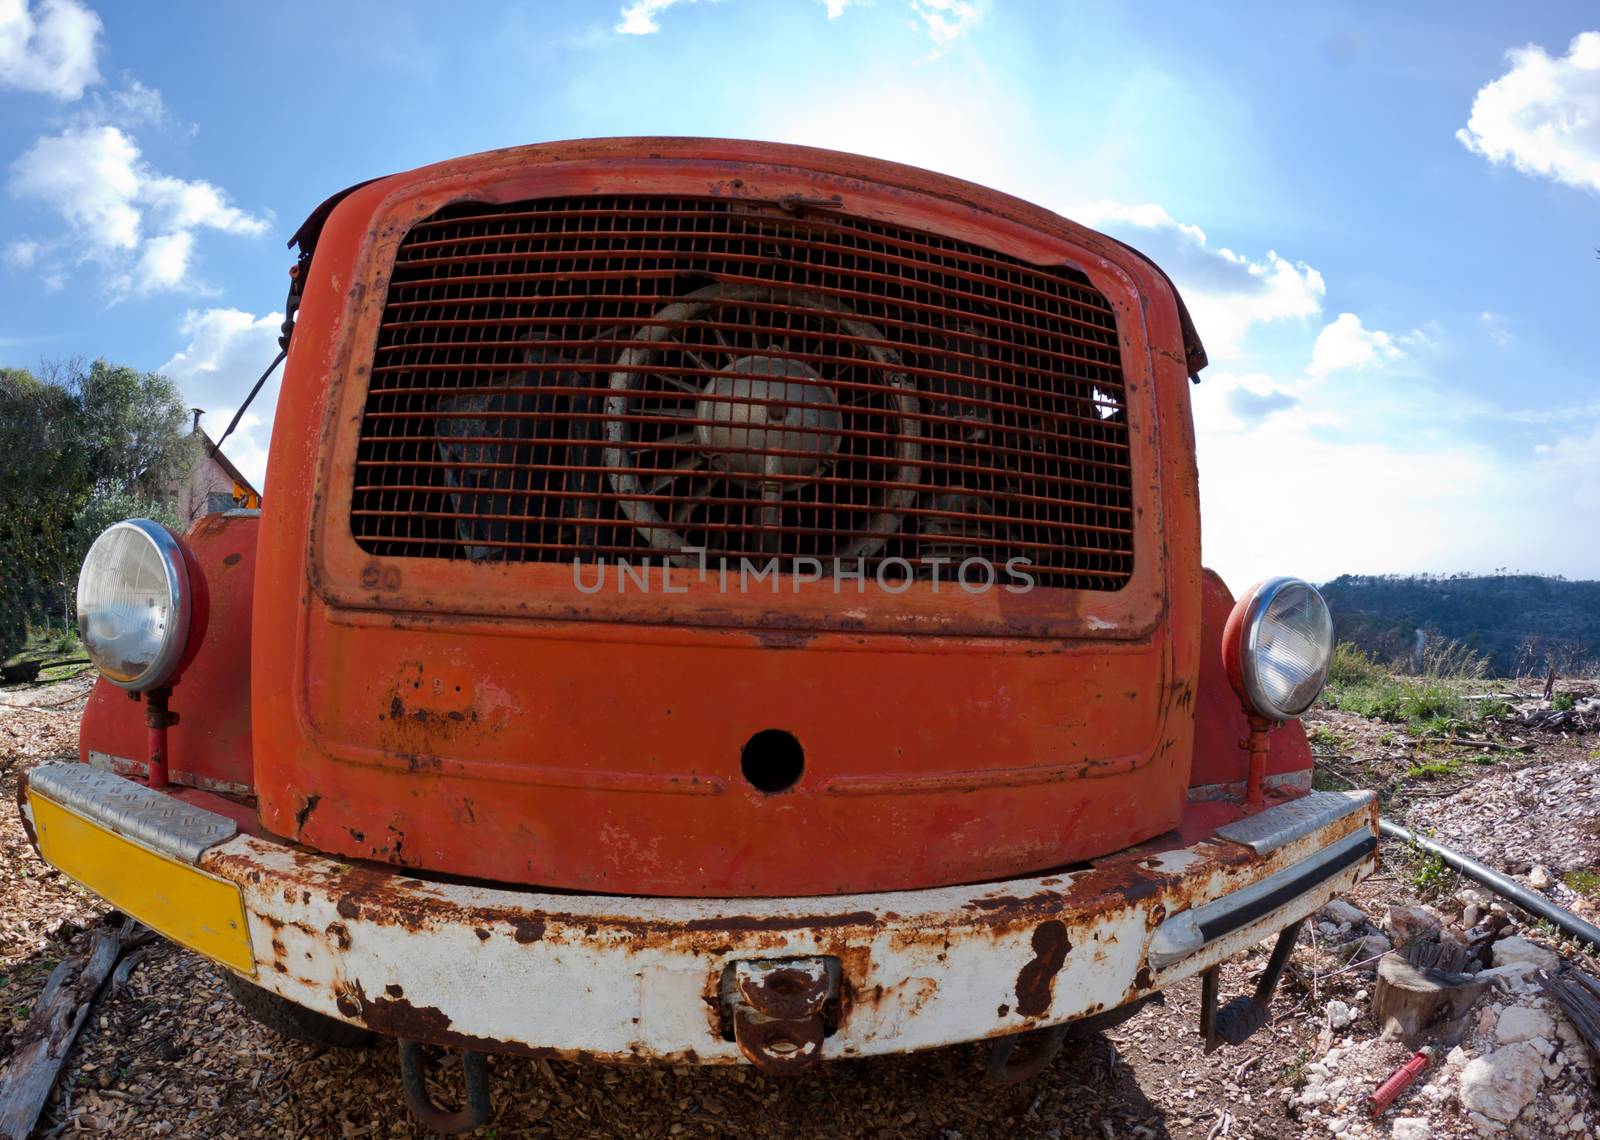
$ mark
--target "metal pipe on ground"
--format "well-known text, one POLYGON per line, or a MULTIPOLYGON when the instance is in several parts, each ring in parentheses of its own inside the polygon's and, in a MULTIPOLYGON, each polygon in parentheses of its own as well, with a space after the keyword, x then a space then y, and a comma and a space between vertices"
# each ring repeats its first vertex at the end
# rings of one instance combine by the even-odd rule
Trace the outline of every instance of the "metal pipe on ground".
POLYGON ((1385 835, 1439 857, 1447 866, 1516 904, 1524 910, 1551 923, 1578 942, 1600 949, 1600 928, 1483 864, 1452 849, 1420 836, 1386 818, 1380 818, 1380 831, 1385 835))

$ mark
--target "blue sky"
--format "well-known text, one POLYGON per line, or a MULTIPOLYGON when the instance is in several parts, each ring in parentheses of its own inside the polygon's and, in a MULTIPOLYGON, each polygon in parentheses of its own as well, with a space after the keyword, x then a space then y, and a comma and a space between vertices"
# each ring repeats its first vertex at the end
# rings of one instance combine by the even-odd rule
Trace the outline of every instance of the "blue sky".
MULTIPOLYGON (((579 4, 113 5, 86 0, 0 0, 0 365, 83 355, 167 370, 219 426, 272 356, 290 257, 283 245, 305 213, 326 195, 358 180, 476 150, 594 134, 726 135, 797 141, 899 159, 994 185, 1111 232, 1152 254, 1184 288, 1214 361, 1195 394, 1207 558, 1236 588, 1261 575, 1516 569, 1600 578, 1600 388, 1595 340, 1600 278, 1600 19, 1591 5, 1365 5, 1028 3, 1021 0, 660 0, 579 4)), ((263 465, 274 386, 228 450, 251 473, 263 465)))

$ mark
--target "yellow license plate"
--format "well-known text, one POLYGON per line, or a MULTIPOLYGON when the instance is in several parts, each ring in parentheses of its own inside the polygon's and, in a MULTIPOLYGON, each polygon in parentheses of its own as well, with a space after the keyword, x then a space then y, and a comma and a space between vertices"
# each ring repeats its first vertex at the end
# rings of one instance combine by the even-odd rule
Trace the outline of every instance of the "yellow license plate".
POLYGON ((254 975, 255 965, 241 893, 237 885, 147 849, 38 794, 29 795, 39 847, 48 862, 113 905, 176 942, 237 971, 254 975))

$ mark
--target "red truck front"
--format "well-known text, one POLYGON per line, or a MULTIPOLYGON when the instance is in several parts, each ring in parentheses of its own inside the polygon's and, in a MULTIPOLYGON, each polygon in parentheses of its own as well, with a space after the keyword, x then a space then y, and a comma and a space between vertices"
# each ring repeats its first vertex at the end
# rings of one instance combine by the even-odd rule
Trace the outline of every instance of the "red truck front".
MULTIPOLYGON (((1166 276, 1133 250, 1040 209, 979 187, 896 165, 805 148, 705 140, 633 139, 551 144, 481 155, 367 183, 333 199, 303 226, 264 510, 208 517, 182 538, 142 520, 118 525, 91 551, 78 594, 83 637, 105 675, 83 719, 83 764, 39 768, 24 798, 45 857, 112 902, 224 965, 247 1004, 271 998, 300 1022, 395 1036, 415 1077, 418 1042, 482 1052, 750 1063, 795 1073, 820 1060, 997 1038, 993 1073, 1004 1080, 1039 1067, 1074 1023, 1098 1024, 1302 919, 1374 866, 1377 818, 1370 794, 1310 792, 1310 754, 1295 718, 1317 696, 1331 652, 1331 623, 1313 587, 1275 578, 1235 599, 1201 564, 1189 384, 1205 354, 1166 276)), ((1237 1040, 1258 1024, 1289 943, 1283 939, 1260 993, 1221 1006, 1207 985, 1207 1036, 1237 1040)))

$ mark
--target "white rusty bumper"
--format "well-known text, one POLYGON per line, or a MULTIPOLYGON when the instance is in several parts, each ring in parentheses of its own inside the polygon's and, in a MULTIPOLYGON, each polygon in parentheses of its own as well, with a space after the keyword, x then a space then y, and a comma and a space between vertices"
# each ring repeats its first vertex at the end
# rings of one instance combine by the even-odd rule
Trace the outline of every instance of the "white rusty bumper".
POLYGON ((981 885, 829 898, 704 900, 551 894, 424 881, 390 870, 351 865, 238 833, 195 854, 165 849, 158 828, 125 822, 128 780, 113 811, 72 772, 40 780, 50 765, 35 771, 31 789, 96 824, 240 888, 255 965, 253 982, 311 1009, 397 1037, 475 1050, 616 1060, 741 1061, 731 1022, 749 964, 797 959, 829 964, 818 1051, 823 1059, 915 1050, 1021 1032, 1116 1009, 1204 969, 1304 917, 1370 873, 1376 863, 1377 809, 1371 793, 1319 792, 1263 812, 1187 849, 1123 852, 1080 871, 981 885))

